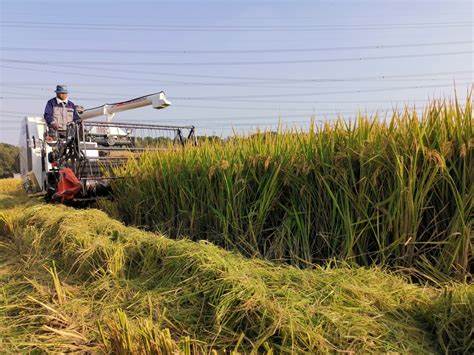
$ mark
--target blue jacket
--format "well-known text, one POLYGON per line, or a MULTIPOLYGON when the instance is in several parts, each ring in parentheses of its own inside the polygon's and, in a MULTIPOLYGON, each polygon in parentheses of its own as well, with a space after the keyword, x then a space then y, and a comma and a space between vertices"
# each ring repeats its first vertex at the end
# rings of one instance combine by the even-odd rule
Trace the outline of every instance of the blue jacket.
MULTIPOLYGON (((47 102, 44 112, 44 118, 47 124, 49 125, 54 122, 54 117, 53 115, 55 106, 56 107, 62 107, 62 105, 57 103, 56 97, 51 99, 47 102)), ((80 119, 80 118, 77 112, 75 104, 71 101, 68 100, 67 104, 65 106, 66 108, 74 110, 73 111, 73 120, 75 121, 80 119)))

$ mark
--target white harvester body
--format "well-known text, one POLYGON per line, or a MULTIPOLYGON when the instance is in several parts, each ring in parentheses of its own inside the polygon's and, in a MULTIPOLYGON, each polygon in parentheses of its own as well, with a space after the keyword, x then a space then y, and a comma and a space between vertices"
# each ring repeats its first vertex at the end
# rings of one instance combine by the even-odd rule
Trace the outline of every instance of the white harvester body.
MULTIPOLYGON (((94 185, 99 180, 108 178, 99 175, 104 163, 114 162, 118 159, 123 159, 124 154, 129 157, 131 152, 143 151, 143 142, 151 137, 148 133, 137 139, 137 132, 141 130, 161 132, 178 135, 182 144, 184 140, 182 134, 182 129, 191 129, 190 137, 194 137, 194 126, 185 127, 130 123, 111 123, 112 119, 116 113, 151 105, 155 109, 165 108, 171 104, 167 99, 163 91, 122 102, 107 104, 78 112, 80 121, 69 124, 67 130, 60 135, 57 131, 55 138, 51 136, 43 116, 26 116, 21 127, 20 140, 20 167, 25 189, 30 193, 46 193, 50 190, 57 190, 62 169, 66 168, 72 171, 80 182, 83 190, 88 186, 94 185), (105 116, 105 121, 93 121, 89 119, 105 116)), ((85 196, 86 192, 82 190, 81 196, 85 196)))
POLYGON ((20 129, 20 172, 25 185, 25 189, 29 192, 41 192, 43 188, 46 172, 51 170, 51 164, 43 157, 53 150, 50 146, 44 144, 44 137, 46 136, 47 128, 44 118, 40 116, 26 116, 20 129))

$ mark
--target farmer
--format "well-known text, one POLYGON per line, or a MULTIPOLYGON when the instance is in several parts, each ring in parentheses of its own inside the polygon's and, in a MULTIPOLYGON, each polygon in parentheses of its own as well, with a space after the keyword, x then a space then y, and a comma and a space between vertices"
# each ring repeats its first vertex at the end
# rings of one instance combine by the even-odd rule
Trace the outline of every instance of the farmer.
POLYGON ((68 91, 65 85, 57 85, 55 91, 56 97, 49 100, 46 105, 44 113, 44 118, 47 124, 49 129, 54 131, 61 130, 65 130, 67 123, 78 120, 80 119, 76 105, 72 102, 68 100, 68 91))

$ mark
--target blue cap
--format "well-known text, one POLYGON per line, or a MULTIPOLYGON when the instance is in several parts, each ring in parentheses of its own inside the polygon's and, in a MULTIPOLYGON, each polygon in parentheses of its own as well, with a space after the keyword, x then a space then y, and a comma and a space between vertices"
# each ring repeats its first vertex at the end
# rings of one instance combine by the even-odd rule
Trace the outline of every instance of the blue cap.
POLYGON ((64 85, 57 85, 56 88, 55 93, 62 93, 67 94, 68 92, 67 87, 64 85))

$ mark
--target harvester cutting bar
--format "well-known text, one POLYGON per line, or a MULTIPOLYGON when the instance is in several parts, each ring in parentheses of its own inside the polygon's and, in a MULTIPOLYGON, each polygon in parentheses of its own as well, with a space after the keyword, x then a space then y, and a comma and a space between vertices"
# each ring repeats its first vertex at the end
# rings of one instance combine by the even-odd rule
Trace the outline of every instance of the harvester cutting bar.
POLYGON ((72 123, 68 126, 69 130, 68 137, 73 137, 69 162, 74 167, 73 171, 81 181, 96 181, 107 180, 103 177, 113 177, 114 169, 125 163, 128 159, 132 158, 145 151, 160 151, 172 149, 178 146, 182 146, 188 142, 195 143, 194 126, 176 126, 156 124, 104 122, 100 122, 83 120, 82 122, 72 123))
MULTIPOLYGON (((96 142, 100 148, 105 147, 119 147, 126 148, 131 151, 146 147, 152 149, 164 146, 166 142, 177 142, 181 144, 188 142, 195 143, 194 126, 177 126, 153 124, 133 123, 127 123, 86 121, 82 121, 81 124, 80 140, 84 142, 96 142)), ((87 147, 84 144, 82 148, 87 147)))
POLYGON ((84 121, 83 123, 86 127, 89 126, 115 127, 119 126, 123 128, 148 129, 153 129, 170 130, 175 131, 179 129, 195 129, 195 127, 191 125, 187 126, 163 125, 150 124, 134 123, 128 123, 110 122, 88 121, 84 121))
MULTIPOLYGON (((102 179, 100 180, 114 180, 126 178, 122 176, 105 176, 100 178, 102 179)), ((79 180, 85 181, 89 180, 93 180, 97 179, 97 176, 84 176, 79 180)))
POLYGON ((94 161, 98 161, 102 160, 104 161, 121 160, 126 160, 129 158, 127 157, 113 157, 107 156, 109 157, 96 157, 90 160, 94 161))
POLYGON ((125 148, 119 147, 84 147, 83 150, 87 150, 106 151, 151 151, 170 150, 166 148, 141 147, 129 147, 125 148))

